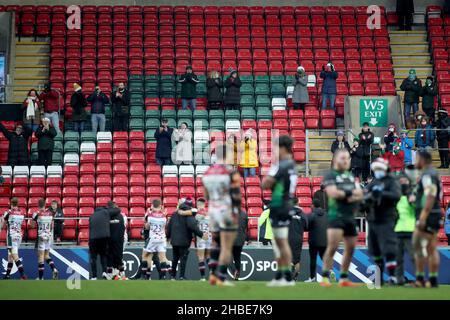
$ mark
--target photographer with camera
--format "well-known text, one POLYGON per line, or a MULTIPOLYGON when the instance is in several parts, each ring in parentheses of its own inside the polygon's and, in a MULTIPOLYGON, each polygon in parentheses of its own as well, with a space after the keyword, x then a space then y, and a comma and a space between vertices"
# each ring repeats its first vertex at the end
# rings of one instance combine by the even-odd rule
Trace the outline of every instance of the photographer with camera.
POLYGON ((407 252, 414 265, 414 252, 412 246, 412 236, 415 226, 415 194, 409 178, 406 174, 400 176, 399 181, 401 189, 402 195, 399 202, 397 203, 396 207, 398 215, 398 219, 395 226, 395 230, 397 237, 397 252, 396 259, 397 263, 396 274, 397 284, 402 286, 405 282, 404 269, 404 254, 407 252))
MULTIPOLYGON (((397 218, 396 206, 401 196, 401 189, 399 183, 389 172, 389 164, 387 160, 380 158, 376 158, 371 166, 374 177, 370 184, 366 187, 365 194, 365 207, 367 211, 367 218, 369 225, 368 241, 369 243, 369 251, 382 274, 386 265, 390 284, 396 284, 395 272, 397 264, 396 261, 397 238, 394 229, 397 218)), ((382 277, 380 282, 383 283, 382 277)))
POLYGON ((59 117, 60 107, 60 94, 54 89, 50 87, 50 84, 45 84, 43 92, 39 95, 39 99, 42 105, 43 102, 44 116, 45 118, 49 118, 53 126, 58 133, 60 131, 59 124, 59 117))
POLYGON ((305 106, 309 101, 309 97, 307 87, 308 77, 303 66, 299 66, 295 75, 295 79, 293 81, 292 85, 294 86, 294 90, 292 96, 292 101, 295 110, 300 109, 305 112, 305 106))
POLYGON ((91 117, 92 131, 97 134, 98 128, 101 132, 105 131, 106 120, 105 115, 105 105, 109 102, 109 98, 102 92, 99 86, 95 86, 95 90, 86 100, 91 103, 91 117))
POLYGON ((123 82, 120 82, 116 91, 112 93, 111 103, 112 101, 113 121, 113 131, 128 131, 128 127, 130 107, 130 96, 128 91, 123 82))
POLYGON ((330 62, 323 66, 319 77, 323 79, 322 92, 322 110, 327 109, 327 100, 330 100, 330 108, 334 110, 335 108, 335 101, 337 92, 336 81, 338 77, 338 73, 336 72, 333 64, 330 62))

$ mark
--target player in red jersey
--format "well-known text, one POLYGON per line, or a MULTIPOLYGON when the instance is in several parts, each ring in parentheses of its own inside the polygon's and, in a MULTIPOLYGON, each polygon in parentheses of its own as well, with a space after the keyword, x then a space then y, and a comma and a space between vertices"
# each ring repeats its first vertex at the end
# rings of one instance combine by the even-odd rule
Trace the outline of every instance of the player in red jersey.
POLYGON ((27 279, 23 267, 22 262, 19 258, 18 251, 23 237, 22 226, 24 219, 24 214, 22 210, 18 207, 18 199, 15 197, 11 199, 10 205, 10 209, 6 211, 3 215, 0 226, 1 228, 6 221, 7 230, 7 234, 6 241, 8 252, 8 263, 6 273, 3 279, 9 279, 14 262, 15 263, 21 276, 21 279, 27 279))

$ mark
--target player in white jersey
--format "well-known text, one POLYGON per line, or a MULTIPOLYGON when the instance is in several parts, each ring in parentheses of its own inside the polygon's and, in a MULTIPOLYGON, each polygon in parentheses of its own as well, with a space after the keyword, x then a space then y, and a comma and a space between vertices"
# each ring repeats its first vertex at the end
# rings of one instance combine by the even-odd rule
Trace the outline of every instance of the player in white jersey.
POLYGON ((202 238, 197 237, 197 255, 199 262, 199 269, 201 276, 201 281, 205 281, 205 274, 206 266, 209 262, 210 252, 212 244, 212 236, 209 231, 210 219, 207 210, 205 206, 205 199, 200 197, 197 201, 197 213, 195 217, 198 223, 200 230, 208 235, 207 241, 202 238))
POLYGON ((2 227, 5 221, 6 222, 7 232, 6 242, 8 251, 8 262, 6 272, 4 279, 9 279, 13 265, 15 263, 23 280, 27 279, 26 275, 25 275, 23 266, 18 254, 18 251, 21 244, 23 234, 22 231, 22 225, 24 221, 24 214, 22 210, 18 206, 18 199, 14 197, 11 200, 10 205, 10 209, 5 212, 2 217, 2 220, 0 224, 0 230, 2 227))
POLYGON ((40 199, 38 203, 39 207, 38 211, 34 212, 32 218, 32 224, 37 225, 37 239, 38 261, 38 279, 41 280, 43 279, 45 267, 44 260, 49 265, 52 271, 52 277, 54 280, 58 279, 59 272, 56 268, 54 263, 50 256, 50 251, 52 247, 53 241, 53 213, 49 210, 45 208, 45 199, 40 199))
POLYGON ((141 271, 145 278, 146 279, 151 280, 152 266, 152 259, 154 254, 158 254, 158 257, 161 264, 161 278, 164 279, 169 267, 166 255, 166 227, 167 219, 166 214, 159 199, 154 199, 152 202, 152 206, 145 215, 145 226, 149 231, 149 236, 143 251, 141 266, 141 271))
POLYGON ((224 146, 219 144, 216 148, 216 163, 207 170, 202 178, 203 185, 205 190, 205 195, 208 200, 208 211, 210 218, 210 231, 213 235, 213 248, 211 251, 211 261, 210 265, 211 273, 209 280, 211 285, 232 285, 232 282, 226 281, 228 265, 232 262, 232 247, 237 234, 238 224, 237 216, 232 208, 232 200, 230 192, 232 179, 231 172, 224 163, 224 146))

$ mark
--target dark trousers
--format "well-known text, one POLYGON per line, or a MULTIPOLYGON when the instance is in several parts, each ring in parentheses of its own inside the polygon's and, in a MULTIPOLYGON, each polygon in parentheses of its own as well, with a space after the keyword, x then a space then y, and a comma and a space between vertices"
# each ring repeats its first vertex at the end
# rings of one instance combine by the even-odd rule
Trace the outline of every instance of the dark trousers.
POLYGON ((355 178, 356 177, 361 177, 362 175, 362 170, 363 172, 362 168, 358 167, 354 167, 353 169, 352 167, 352 172, 355 178))
POLYGON ((240 109, 240 105, 227 104, 225 107, 226 107, 226 110, 238 110, 240 109))
POLYGON ((315 246, 311 245, 309 246, 310 264, 310 278, 314 278, 316 277, 317 269, 317 256, 319 253, 320 258, 323 259, 323 256, 326 250, 326 246, 315 246))
POLYGON ((51 150, 38 150, 38 165, 47 166, 51 165, 52 163, 52 157, 53 151, 51 150))
POLYGON ((115 115, 113 121, 113 131, 128 131, 129 116, 127 115, 122 116, 120 115, 115 115))
POLYGON ((176 278, 178 261, 180 261, 180 278, 185 278, 185 273, 187 261, 189 253, 189 246, 173 246, 172 270, 172 276, 174 279, 176 278))
POLYGON ((233 256, 234 265, 237 272, 240 273, 241 269, 241 255, 243 247, 244 246, 233 246, 232 252, 233 256))
POLYGON ((398 15, 398 17, 399 29, 402 30, 407 30, 407 31, 412 29, 413 15, 412 13, 406 13, 400 12, 396 14, 398 15))
POLYGON ((100 239, 93 239, 89 241, 89 245, 90 261, 92 277, 96 278, 98 277, 97 264, 97 260, 99 256, 102 268, 100 276, 106 271, 107 265, 108 244, 109 240, 108 238, 102 238, 100 239))
POLYGON ((370 174, 370 157, 364 157, 363 160, 363 165, 361 169, 362 182, 363 181, 367 181, 368 178, 370 174))
POLYGON ((112 267, 118 269, 122 266, 123 262, 123 242, 119 241, 109 241, 108 246, 107 265, 108 267, 112 267))
POLYGON ((211 110, 217 110, 222 108, 222 102, 208 102, 208 108, 211 110))
POLYGON ((307 104, 303 103, 294 103, 293 106, 294 110, 300 110, 305 111, 305 105, 307 104))
POLYGON ((403 234, 397 234, 397 249, 396 260, 397 264, 396 271, 396 277, 399 284, 403 284, 405 282, 404 271, 404 256, 406 251, 413 262, 414 257, 414 253, 412 245, 412 234, 401 233, 403 234))
POLYGON ((450 163, 449 156, 448 143, 448 139, 441 139, 443 140, 438 140, 439 156, 440 156, 441 164, 444 167, 448 167, 450 163))
POLYGON ((168 165, 172 165, 172 163, 171 158, 156 158, 156 163, 161 166, 168 165))

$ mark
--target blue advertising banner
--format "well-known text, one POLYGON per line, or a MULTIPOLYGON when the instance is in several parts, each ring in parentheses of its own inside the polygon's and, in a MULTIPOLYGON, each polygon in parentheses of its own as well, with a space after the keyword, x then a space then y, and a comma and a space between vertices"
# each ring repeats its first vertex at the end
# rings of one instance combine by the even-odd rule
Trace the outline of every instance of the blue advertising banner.
MULTIPOLYGON (((242 255, 242 263, 240 280, 265 281, 272 279, 277 264, 273 259, 273 253, 271 247, 255 248, 244 248, 242 255)), ((66 279, 76 272, 80 275, 80 279, 89 279, 90 272, 89 259, 89 252, 87 248, 75 247, 73 248, 58 248, 51 251, 52 257, 59 271, 61 279, 66 279)), ((374 264, 366 248, 357 248, 349 271, 352 281, 374 283, 374 264)), ((142 248, 130 247, 124 251, 124 263, 127 277, 133 279, 138 272, 141 258, 142 248)), ((24 248, 19 251, 26 273, 31 280, 37 278, 37 258, 36 251, 31 248, 24 248)), ((439 278, 439 282, 443 284, 450 284, 450 252, 448 248, 440 248, 441 264, 439 278)), ((191 249, 187 265, 186 279, 196 280, 200 278, 198 267, 198 261, 195 253, 195 249, 191 249)), ((302 253, 301 270, 299 280, 303 281, 309 278, 309 251, 305 248, 302 253)), ((409 280, 414 280, 414 268, 410 258, 405 256, 405 275, 409 280)), ((334 257, 334 271, 338 277, 343 250, 339 250, 334 257)), ((4 248, 0 253, 1 266, 0 273, 4 275, 7 264, 7 252, 4 248)), ((50 269, 46 266, 45 279, 51 279, 50 269)), ((12 278, 19 278, 15 265, 12 271, 12 278)), ((172 256, 170 248, 167 253, 169 261, 172 256)), ((320 270, 322 263, 318 257, 318 270, 320 270)), ((152 278, 157 279, 156 270, 154 270, 155 276, 152 278)), ((230 278, 233 273, 229 270, 230 278)))

